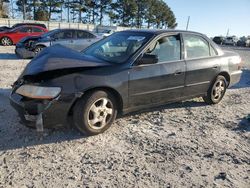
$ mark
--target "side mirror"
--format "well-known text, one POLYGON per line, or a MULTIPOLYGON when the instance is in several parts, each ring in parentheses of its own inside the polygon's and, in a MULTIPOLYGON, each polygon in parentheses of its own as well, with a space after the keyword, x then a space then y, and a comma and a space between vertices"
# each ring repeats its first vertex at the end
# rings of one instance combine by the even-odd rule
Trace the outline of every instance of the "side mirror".
POLYGON ((138 60, 137 65, 148 64, 154 64, 158 63, 158 59, 159 60, 157 55, 152 54, 148 54, 146 53, 138 60))

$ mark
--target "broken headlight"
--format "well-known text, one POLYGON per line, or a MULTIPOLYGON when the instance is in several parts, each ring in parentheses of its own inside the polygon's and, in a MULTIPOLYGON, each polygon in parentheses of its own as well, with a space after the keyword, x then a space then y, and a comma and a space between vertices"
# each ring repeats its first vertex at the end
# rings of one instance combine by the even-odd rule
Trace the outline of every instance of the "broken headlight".
POLYGON ((59 87, 46 87, 30 85, 22 85, 16 90, 16 94, 17 93, 21 95, 29 98, 38 99, 52 99, 57 97, 60 93, 61 92, 61 88, 59 87))

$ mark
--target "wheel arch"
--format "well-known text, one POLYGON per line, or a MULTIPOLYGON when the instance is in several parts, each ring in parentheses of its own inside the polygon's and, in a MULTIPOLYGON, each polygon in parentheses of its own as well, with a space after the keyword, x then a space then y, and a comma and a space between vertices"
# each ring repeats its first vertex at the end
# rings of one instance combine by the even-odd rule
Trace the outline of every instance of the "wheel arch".
POLYGON ((221 76, 225 77, 225 78, 227 82, 227 88, 230 84, 231 78, 230 79, 230 74, 228 72, 224 71, 220 72, 217 76, 221 75, 221 76))
POLYGON ((73 113, 74 106, 75 106, 78 101, 88 93, 91 93, 97 91, 105 91, 109 92, 113 94, 116 100, 118 108, 118 114, 121 114, 122 113, 123 105, 123 100, 121 95, 118 91, 113 88, 105 86, 100 86, 102 87, 97 87, 88 89, 81 93, 84 93, 78 97, 71 106, 69 111, 68 114, 68 115, 72 115, 73 113))
POLYGON ((35 48, 39 46, 40 46, 44 48, 48 47, 47 46, 43 44, 39 43, 37 44, 36 44, 35 48))

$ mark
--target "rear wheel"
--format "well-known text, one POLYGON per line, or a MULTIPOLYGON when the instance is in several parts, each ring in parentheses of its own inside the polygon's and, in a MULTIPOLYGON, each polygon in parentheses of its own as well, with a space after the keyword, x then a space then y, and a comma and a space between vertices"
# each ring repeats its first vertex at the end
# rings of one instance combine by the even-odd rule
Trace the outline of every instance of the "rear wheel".
POLYGON ((215 104, 219 103, 222 99, 226 91, 227 86, 227 82, 224 76, 219 75, 210 87, 208 91, 207 90, 207 94, 204 98, 203 96, 204 101, 208 104, 215 104))
POLYGON ((88 135, 95 135, 103 132, 109 128, 114 121, 116 117, 117 113, 117 106, 115 98, 112 94, 112 93, 105 91, 94 91, 96 92, 86 94, 81 100, 79 100, 74 108, 73 115, 74 122, 79 131, 88 135))
POLYGON ((2 45, 5 46, 9 46, 13 44, 13 41, 8 37, 2 37, 1 42, 2 45))

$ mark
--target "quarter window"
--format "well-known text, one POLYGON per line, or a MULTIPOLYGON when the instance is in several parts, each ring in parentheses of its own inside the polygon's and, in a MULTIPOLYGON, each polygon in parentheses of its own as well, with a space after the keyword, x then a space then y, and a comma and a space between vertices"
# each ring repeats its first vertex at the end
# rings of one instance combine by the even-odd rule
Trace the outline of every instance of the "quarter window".
POLYGON ((189 59, 194 58, 209 57, 210 55, 209 49, 209 45, 207 41, 201 37, 192 35, 184 35, 184 44, 186 51, 186 58, 189 59))
POLYGON ((215 49, 210 45, 210 55, 213 56, 214 56, 218 55, 215 49))
POLYGON ((180 60, 181 58, 181 53, 180 44, 181 44, 179 35, 175 35, 177 36, 168 36, 160 38, 158 41, 151 46, 152 50, 150 48, 147 53, 150 54, 157 55, 159 60, 158 62, 175 61, 180 60))

